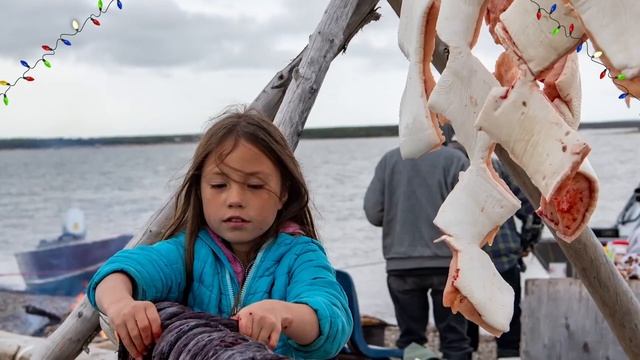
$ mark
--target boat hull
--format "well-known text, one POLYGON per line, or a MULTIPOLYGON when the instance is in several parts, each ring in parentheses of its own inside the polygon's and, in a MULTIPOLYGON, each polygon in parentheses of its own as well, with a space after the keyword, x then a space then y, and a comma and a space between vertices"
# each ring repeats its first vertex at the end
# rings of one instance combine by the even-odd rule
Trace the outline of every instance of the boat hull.
POLYGON ((125 246, 133 235, 122 235, 120 236, 94 241, 76 241, 63 243, 34 250, 17 253, 15 255, 20 271, 25 281, 28 292, 52 295, 62 295, 71 296, 76 295, 84 290, 90 278, 95 272, 107 259, 125 246))

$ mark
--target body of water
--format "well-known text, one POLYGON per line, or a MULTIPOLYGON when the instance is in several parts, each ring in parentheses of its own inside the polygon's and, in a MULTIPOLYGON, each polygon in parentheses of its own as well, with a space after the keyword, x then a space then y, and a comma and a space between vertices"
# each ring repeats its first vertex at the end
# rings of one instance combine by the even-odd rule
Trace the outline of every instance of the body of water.
MULTIPOLYGON (((34 248, 41 239, 55 237, 60 233, 63 215, 69 207, 78 207, 85 211, 89 239, 140 231, 151 215, 161 206, 176 187, 190 160, 196 144, 158 145, 20 150, 0 151, 0 286, 23 287, 12 253, 34 248)), ((393 321, 393 312, 388 294, 381 250, 381 230, 367 223, 362 208, 363 197, 379 158, 398 144, 396 138, 366 138, 368 139, 302 140, 296 152, 311 190, 320 236, 334 265, 338 268, 346 268, 355 278, 363 311, 393 321)), ((592 226, 611 226, 640 179, 640 132, 617 129, 581 131, 593 148, 590 160, 600 179, 600 202, 592 220, 592 226)))

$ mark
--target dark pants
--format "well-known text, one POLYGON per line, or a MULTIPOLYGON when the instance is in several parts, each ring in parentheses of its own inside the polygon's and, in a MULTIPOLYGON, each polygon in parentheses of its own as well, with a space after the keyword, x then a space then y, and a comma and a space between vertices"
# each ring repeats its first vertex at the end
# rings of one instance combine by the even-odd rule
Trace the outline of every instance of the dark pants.
POLYGON ((401 333, 396 343, 397 347, 404 348, 413 342, 424 345, 427 341, 426 332, 429 314, 428 291, 431 290, 431 297, 433 302, 435 322, 440 338, 440 349, 445 359, 471 359, 472 350, 466 332, 467 321, 461 314, 451 314, 451 310, 442 306, 443 291, 446 283, 448 268, 438 268, 436 269, 417 269, 397 271, 389 271, 387 279, 389 291, 394 305, 395 313, 401 333))
MULTIPOLYGON (((510 328, 509 332, 505 333, 496 340, 498 356, 518 356, 520 349, 521 327, 521 309, 520 304, 521 298, 520 271, 520 267, 517 265, 499 274, 503 277, 503 278, 513 289, 515 293, 514 300, 514 311, 512 319, 510 323, 510 328)), ((477 351, 479 339, 479 330, 476 324, 468 322, 467 333, 471 340, 471 346, 477 351)))

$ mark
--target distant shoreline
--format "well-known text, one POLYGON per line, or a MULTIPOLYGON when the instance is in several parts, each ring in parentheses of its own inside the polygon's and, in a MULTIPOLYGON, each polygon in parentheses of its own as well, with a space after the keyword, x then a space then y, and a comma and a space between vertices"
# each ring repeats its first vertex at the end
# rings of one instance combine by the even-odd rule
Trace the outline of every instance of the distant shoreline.
MULTIPOLYGON (((17 149, 33 149, 100 146, 133 145, 140 145, 190 143, 197 142, 200 138, 200 134, 184 134, 182 135, 163 135, 84 138, 48 138, 44 139, 32 138, 0 139, 0 150, 17 149)), ((324 139, 347 138, 390 137, 398 136, 398 125, 385 125, 383 126, 341 127, 305 129, 302 134, 302 139, 324 139)), ((635 128, 640 130, 640 120, 630 120, 628 121, 592 122, 580 124, 580 129, 604 129, 635 128)))

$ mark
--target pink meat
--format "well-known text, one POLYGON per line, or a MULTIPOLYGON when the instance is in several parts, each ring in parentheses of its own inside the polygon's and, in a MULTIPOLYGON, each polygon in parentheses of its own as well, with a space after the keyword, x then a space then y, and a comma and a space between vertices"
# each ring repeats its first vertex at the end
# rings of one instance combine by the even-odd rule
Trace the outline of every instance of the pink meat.
POLYGON ((496 34, 495 29, 497 25, 500 21, 499 17, 511 4, 514 0, 487 0, 487 9, 485 17, 485 20, 489 28, 489 30, 496 44, 501 44, 500 40, 496 34))
POLYGON ((597 190, 593 188, 593 183, 583 174, 578 172, 573 178, 563 183, 559 189, 555 192, 549 200, 542 197, 537 213, 548 221, 550 226, 556 230, 559 237, 569 242, 575 239, 586 225, 590 216, 590 206, 595 200, 593 197, 597 190))

